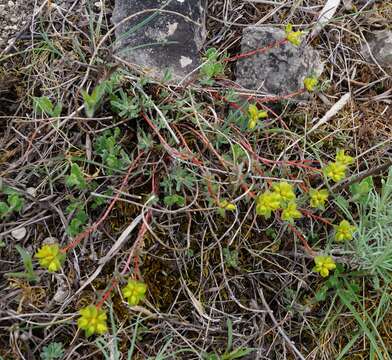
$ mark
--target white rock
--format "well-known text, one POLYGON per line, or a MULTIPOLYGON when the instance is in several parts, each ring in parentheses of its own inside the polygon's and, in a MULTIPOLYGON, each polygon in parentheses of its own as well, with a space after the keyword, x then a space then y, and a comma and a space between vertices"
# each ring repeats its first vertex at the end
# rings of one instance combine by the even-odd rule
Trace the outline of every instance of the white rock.
POLYGON ((45 244, 53 244, 58 243, 58 239, 54 237, 48 237, 44 239, 42 243, 45 244))
POLYGON ((36 188, 32 187, 30 187, 26 189, 26 192, 33 197, 35 197, 37 193, 37 192, 36 188))
POLYGON ((27 232, 26 228, 24 227, 20 227, 22 228, 18 228, 12 231, 11 234, 13 238, 19 241, 23 239, 26 236, 27 232))
POLYGON ((12 7, 16 4, 14 2, 10 0, 9 2, 8 0, 8 6, 11 7, 12 7))

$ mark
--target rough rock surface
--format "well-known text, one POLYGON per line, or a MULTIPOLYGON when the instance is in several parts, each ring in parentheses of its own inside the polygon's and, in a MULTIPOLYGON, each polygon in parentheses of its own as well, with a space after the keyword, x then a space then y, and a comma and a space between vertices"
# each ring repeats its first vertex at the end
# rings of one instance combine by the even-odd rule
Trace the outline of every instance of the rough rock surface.
POLYGON ((170 69, 174 80, 180 80, 190 73, 200 65, 199 51, 202 47, 204 36, 204 0, 172 0, 167 6, 162 7, 166 1, 158 0, 116 0, 113 16, 113 21, 116 25, 133 14, 151 9, 161 8, 171 13, 159 12, 145 12, 118 26, 116 30, 116 40, 115 50, 116 54, 126 61, 137 65, 150 76, 161 79, 167 69, 170 69), (135 29, 139 24, 152 16, 152 19, 135 29))
POLYGON ((369 40, 367 44, 362 47, 362 53, 368 61, 373 62, 372 55, 371 57, 370 52, 378 63, 380 65, 384 67, 392 67, 392 31, 385 30, 383 31, 378 31, 373 34, 369 40))
MULTIPOLYGON (((291 93, 303 88, 303 82, 306 77, 311 75, 320 76, 323 70, 323 65, 317 52, 308 46, 302 46, 297 47, 289 43, 270 49, 263 53, 258 53, 254 55, 238 60, 236 69, 237 83, 250 90, 256 90, 275 95, 283 95, 291 93)), ((273 43, 281 40, 285 38, 285 31, 272 27, 266 27, 260 28, 250 27, 244 29, 241 47, 241 53, 245 53, 268 46, 273 43)))

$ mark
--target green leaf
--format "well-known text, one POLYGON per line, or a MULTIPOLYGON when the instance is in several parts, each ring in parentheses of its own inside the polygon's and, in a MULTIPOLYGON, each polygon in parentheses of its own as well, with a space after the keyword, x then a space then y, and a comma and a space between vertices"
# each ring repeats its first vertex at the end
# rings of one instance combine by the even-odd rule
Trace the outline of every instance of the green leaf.
POLYGON ((115 111, 122 117, 131 119, 136 118, 139 116, 141 110, 139 98, 137 97, 130 98, 121 88, 118 92, 119 96, 113 95, 110 103, 114 111, 115 111))
POLYGON ((50 345, 44 347, 39 357, 43 360, 53 360, 57 359, 62 358, 64 353, 63 344, 58 342, 53 342, 49 344, 50 345))
POLYGON ((78 164, 72 162, 71 167, 71 173, 70 175, 66 177, 66 185, 69 187, 75 187, 81 190, 83 190, 87 188, 87 184, 82 171, 78 164))
POLYGON ((78 210, 75 214, 73 219, 72 219, 67 227, 66 231, 69 236, 74 237, 80 233, 81 233, 88 219, 88 216, 84 210, 78 210))
POLYGON ((363 309, 361 301, 357 299, 356 295, 349 291, 345 290, 337 291, 337 293, 341 301, 349 310, 351 314, 355 319, 365 335, 377 353, 378 357, 381 359, 383 358, 383 354, 381 352, 381 348, 386 349, 382 339, 379 335, 376 327, 369 315, 367 311, 363 309), (357 311, 357 307, 352 304, 354 301, 361 310, 361 314, 357 311), (375 334, 378 335, 378 339, 376 339, 375 334))
POLYGON ((86 116, 90 118, 93 117, 100 104, 100 103, 104 96, 106 91, 106 86, 105 82, 102 82, 102 83, 96 86, 90 95, 86 90, 82 90, 82 95, 84 102, 86 116))
POLYGON ((19 253, 22 258, 23 264, 24 264, 25 272, 9 273, 6 275, 10 277, 15 277, 24 278, 29 281, 34 282, 38 281, 38 277, 35 273, 33 267, 32 257, 26 250, 21 247, 17 245, 15 247, 16 249, 19 253))
POLYGON ((45 114, 51 116, 51 115, 53 111, 53 105, 50 99, 46 96, 41 96, 43 97, 34 97, 33 100, 33 104, 34 110, 38 113, 45 114))
POLYGON ((349 208, 349 203, 344 197, 339 195, 340 196, 336 196, 335 201, 339 207, 340 206, 343 210, 344 209, 348 210, 349 208))
POLYGON ((177 195, 169 195, 171 196, 167 196, 164 198, 164 202, 166 206, 170 206, 177 205, 181 207, 185 206, 185 199, 183 196, 177 195))
POLYGON ((17 194, 12 194, 7 197, 7 203, 8 201, 10 211, 14 211, 18 212, 21 211, 24 205, 24 199, 17 194))
POLYGON ((53 108, 52 117, 59 117, 61 115, 62 109, 62 105, 61 103, 57 103, 54 109, 53 108))
POLYGON ((318 302, 325 301, 327 297, 327 293, 329 289, 328 290, 328 286, 322 286, 315 294, 315 300, 318 302))
POLYGON ((113 170, 116 171, 122 170, 127 167, 130 162, 129 158, 118 142, 118 138, 120 134, 120 129, 116 127, 112 133, 112 131, 108 131, 103 134, 99 136, 95 142, 94 149, 101 158, 105 165, 111 169, 108 170, 108 174, 111 174, 113 170))
POLYGON ((230 249, 226 248, 224 248, 223 251, 224 258, 225 260, 225 264, 229 267, 237 268, 238 266, 238 255, 239 255, 237 250, 234 250, 230 251, 230 249))
POLYGON ((9 214, 10 210, 8 205, 4 202, 0 202, 0 218, 4 218, 5 217, 9 214))
POLYGON ((368 198, 369 194, 372 190, 374 187, 373 179, 371 176, 364 179, 359 183, 352 184, 350 187, 350 191, 352 195, 352 199, 360 204, 365 205, 368 198))
POLYGON ((241 358, 248 355, 255 350, 251 348, 239 348, 235 350, 234 350, 228 354, 224 354, 222 357, 222 360, 232 360, 241 358))

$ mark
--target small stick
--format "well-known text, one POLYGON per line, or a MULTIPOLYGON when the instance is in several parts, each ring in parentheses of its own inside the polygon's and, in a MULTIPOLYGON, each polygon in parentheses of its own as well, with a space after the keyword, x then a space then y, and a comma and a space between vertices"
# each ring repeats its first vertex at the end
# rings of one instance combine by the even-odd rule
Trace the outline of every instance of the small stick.
POLYGON ((272 311, 265 298, 263 292, 261 288, 259 288, 259 295, 263 304, 263 305, 266 309, 272 321, 276 327, 278 331, 287 344, 293 351, 297 356, 300 360, 305 360, 304 356, 299 351, 294 344, 294 343, 286 334, 274 316, 272 311))

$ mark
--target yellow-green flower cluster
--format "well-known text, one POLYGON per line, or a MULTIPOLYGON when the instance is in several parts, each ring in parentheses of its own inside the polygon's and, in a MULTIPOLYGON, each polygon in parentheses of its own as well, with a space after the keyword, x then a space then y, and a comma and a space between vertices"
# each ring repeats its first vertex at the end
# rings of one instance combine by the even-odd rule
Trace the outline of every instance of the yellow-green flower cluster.
POLYGON ((292 185, 286 182, 281 182, 273 185, 273 191, 267 191, 259 195, 256 202, 256 213, 268 219, 274 211, 278 210, 282 210, 282 220, 292 222, 296 219, 301 218, 301 213, 297 210, 296 199, 295 193, 292 185))
POLYGON ((309 92, 313 92, 318 84, 318 80, 317 78, 313 76, 309 76, 304 79, 304 83, 305 89, 309 92))
POLYGON ((60 270, 63 263, 65 259, 65 254, 61 252, 61 250, 58 244, 46 244, 39 249, 35 255, 35 258, 37 258, 40 265, 44 268, 48 269, 49 272, 55 272, 60 270))
POLYGON ((147 287, 145 283, 144 282, 132 279, 129 279, 127 284, 122 290, 123 297, 127 299, 129 305, 132 306, 138 305, 140 301, 141 301, 145 298, 146 290, 147 292, 147 287))
POLYGON ((301 43, 301 38, 303 34, 303 32, 301 31, 293 31, 293 25, 289 23, 285 28, 286 38, 289 42, 295 46, 299 46, 301 43))
POLYGON ((310 197, 310 206, 313 208, 324 209, 325 207, 325 202, 327 201, 329 194, 327 190, 325 189, 318 190, 316 189, 310 189, 309 193, 310 197))
POLYGON ((352 225, 346 220, 342 220, 338 226, 335 226, 335 240, 338 242, 349 241, 353 239, 353 235, 356 230, 356 227, 352 225))
POLYGON ((324 169, 324 175, 330 178, 335 182, 338 182, 342 180, 346 177, 346 171, 348 166, 354 162, 354 160, 351 156, 347 155, 345 155, 344 150, 338 150, 335 158, 335 162, 332 162, 327 165, 324 169))
POLYGON ((227 200, 223 200, 219 202, 219 207, 224 210, 231 211, 235 211, 237 208, 235 204, 233 203, 231 203, 227 200))
POLYGON ((272 212, 281 208, 281 199, 280 195, 274 192, 266 191, 266 192, 258 196, 256 204, 256 211, 258 215, 262 215, 263 216, 267 219, 271 217, 272 212))
POLYGON ((283 221, 293 222, 294 219, 298 219, 302 217, 302 214, 297 210, 297 206, 295 202, 292 202, 288 203, 287 207, 283 209, 281 217, 283 221))
MULTIPOLYGON (((86 336, 90 336, 96 334, 101 335, 108 331, 107 322, 107 315, 105 311, 101 309, 101 304, 96 305, 89 305, 79 311, 80 316, 77 322, 79 328, 85 331, 86 336)), ((129 279, 127 285, 122 289, 122 293, 125 299, 126 298, 129 305, 134 306, 144 299, 147 290, 147 286, 144 282, 132 279, 129 279)))
POLYGON ((263 110, 259 110, 256 105, 252 104, 248 106, 248 118, 249 116, 248 125, 248 129, 252 130, 253 129, 256 127, 259 119, 266 118, 268 117, 268 113, 267 112, 263 110))
POLYGON ((107 316, 105 311, 93 305, 89 305, 79 311, 80 317, 78 320, 78 327, 85 331, 86 336, 90 336, 94 334, 98 334, 100 335, 104 334, 107 330, 107 326, 106 322, 107 316))
POLYGON ((333 260, 331 256, 317 256, 314 258, 315 266, 312 271, 318 272, 322 277, 326 277, 329 275, 330 271, 334 270, 336 268, 336 264, 334 260, 333 260))

